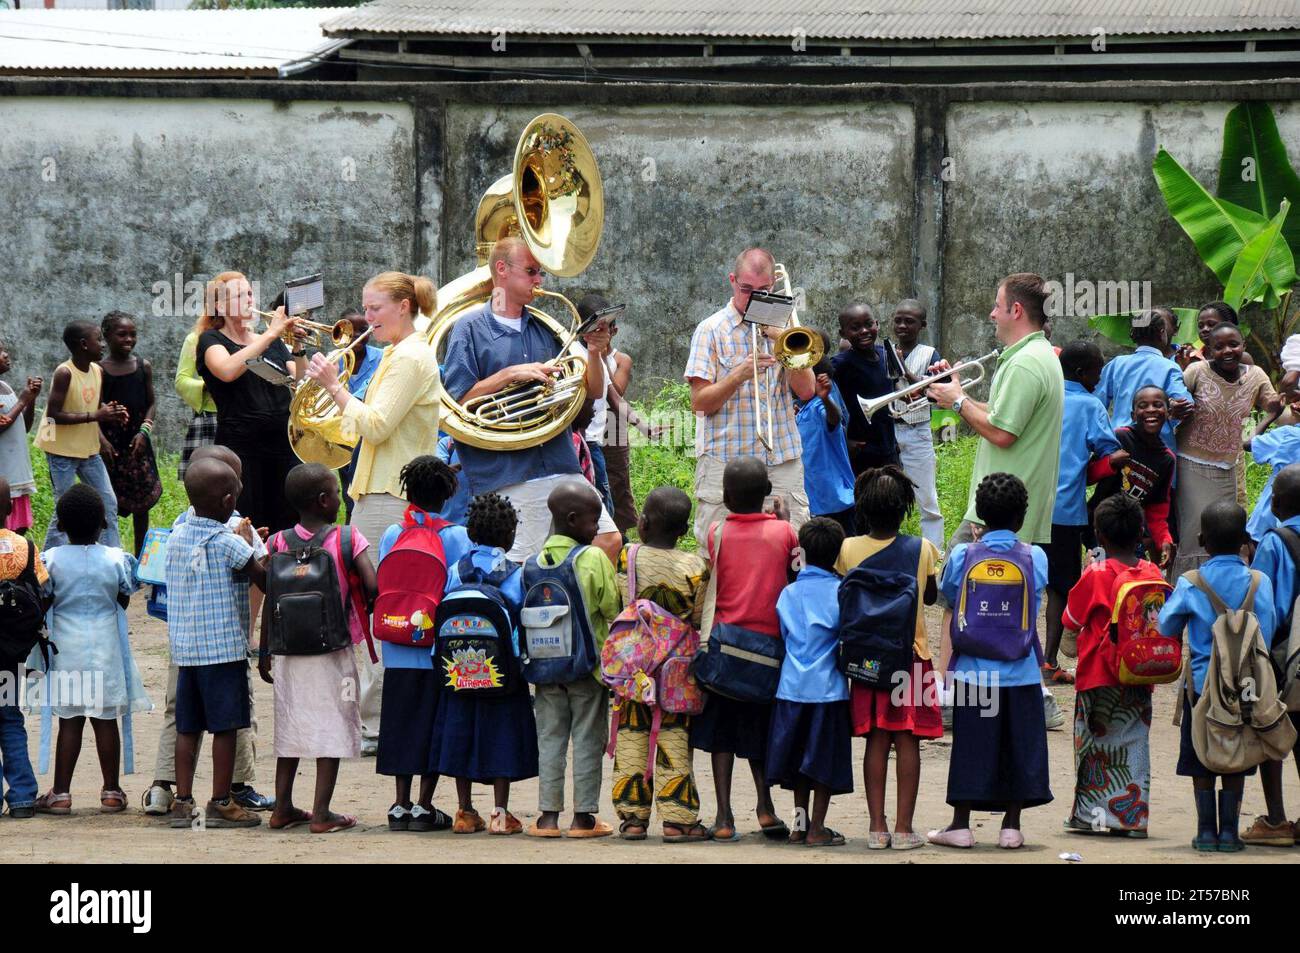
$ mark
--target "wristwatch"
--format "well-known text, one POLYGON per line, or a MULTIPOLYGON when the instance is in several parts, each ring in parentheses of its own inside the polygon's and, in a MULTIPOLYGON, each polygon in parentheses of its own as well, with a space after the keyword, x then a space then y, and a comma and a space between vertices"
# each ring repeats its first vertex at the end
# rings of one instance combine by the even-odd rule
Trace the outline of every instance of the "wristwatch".
POLYGON ((961 410, 967 398, 964 394, 953 401, 952 410, 957 413, 960 418, 961 415, 961 410))

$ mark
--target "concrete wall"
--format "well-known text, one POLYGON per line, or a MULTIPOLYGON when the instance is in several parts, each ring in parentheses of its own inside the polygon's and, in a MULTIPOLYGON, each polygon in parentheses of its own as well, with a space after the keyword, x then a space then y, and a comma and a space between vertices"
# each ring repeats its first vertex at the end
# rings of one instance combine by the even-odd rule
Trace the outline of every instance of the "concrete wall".
MULTIPOLYGON (((14 352, 14 377, 48 372, 63 355, 56 336, 64 321, 120 307, 148 317, 140 348, 158 366, 166 445, 178 445, 184 418, 169 386, 175 351, 193 315, 155 312, 155 282, 203 278, 225 267, 240 267, 260 282, 267 303, 286 277, 323 269, 331 315, 355 300, 366 276, 391 267, 427 273, 441 284, 471 268, 473 212, 484 186, 507 171, 519 131, 539 111, 557 111, 575 120, 595 149, 607 194, 606 226, 598 258, 584 275, 547 282, 575 299, 592 289, 631 305, 617 343, 636 357, 639 396, 680 377, 692 328, 725 301, 728 262, 745 244, 764 243, 785 263, 806 297, 805 323, 833 330, 840 305, 861 297, 886 314, 899 298, 916 295, 932 304, 931 332, 953 357, 982 353, 993 341, 986 317, 998 278, 1015 270, 1035 270, 1063 282, 1150 281, 1153 301, 1187 306, 1217 295, 1218 287, 1166 210, 1150 174, 1150 158, 1161 143, 1213 188, 1224 115, 1235 101, 1254 97, 1272 102, 1283 134, 1300 162, 1300 83, 798 87, 610 86, 525 82, 488 85, 162 82, 0 80, 0 212, 10 224, 6 254, 0 258, 0 334, 14 352)), ((1083 333, 1084 318, 1067 314, 1056 321, 1058 341, 1083 333)))

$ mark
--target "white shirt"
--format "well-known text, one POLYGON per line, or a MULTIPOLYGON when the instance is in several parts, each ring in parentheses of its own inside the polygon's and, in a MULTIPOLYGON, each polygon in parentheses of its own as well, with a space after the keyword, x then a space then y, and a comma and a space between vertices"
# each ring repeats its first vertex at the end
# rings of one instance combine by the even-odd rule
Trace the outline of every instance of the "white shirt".
POLYGON ((614 356, 619 352, 611 347, 610 353, 605 356, 602 361, 604 370, 602 391, 599 397, 595 399, 592 420, 586 429, 585 436, 586 441, 602 444, 604 440, 607 427, 609 405, 607 397, 612 374, 616 368, 614 356))

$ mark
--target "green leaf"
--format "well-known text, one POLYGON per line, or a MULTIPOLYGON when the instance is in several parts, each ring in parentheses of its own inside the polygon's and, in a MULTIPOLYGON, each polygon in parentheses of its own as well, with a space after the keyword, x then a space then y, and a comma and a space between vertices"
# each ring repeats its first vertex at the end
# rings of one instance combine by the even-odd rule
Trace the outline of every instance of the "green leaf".
MULTIPOLYGON (((1089 325, 1101 335, 1114 342, 1125 346, 1134 347, 1131 335, 1131 318, 1142 309, 1136 309, 1128 312, 1093 316, 1088 319, 1089 325)), ((1173 344, 1195 343, 1198 339, 1197 328, 1198 311, 1194 308, 1175 307, 1171 309, 1179 320, 1179 327, 1175 334, 1173 344)))
POLYGON ((1270 288, 1279 294, 1289 290, 1295 281, 1295 263, 1282 232, 1291 203, 1283 198, 1279 211, 1262 231, 1246 243, 1235 264, 1225 285, 1224 300, 1238 311, 1244 302, 1258 296, 1263 297, 1265 290, 1270 288), (1289 268, 1272 275, 1265 273, 1265 263, 1278 247, 1285 252, 1285 260, 1289 262, 1289 268))
MULTIPOLYGON (((1169 154, 1161 147, 1153 161, 1153 173, 1171 214, 1192 240, 1202 259, 1225 286, 1238 256, 1247 243, 1267 226, 1267 220, 1261 214, 1214 197, 1169 154)), ((1294 261, 1287 250, 1275 244, 1262 263, 1270 284, 1277 287, 1294 278, 1294 261)))
MULTIPOLYGON (((1264 102, 1239 103, 1229 113, 1225 120, 1217 191, 1218 197, 1270 218, 1277 214, 1284 199, 1293 204, 1300 200, 1300 179, 1290 163, 1270 106, 1264 102)), ((1292 248, 1300 247, 1300 216, 1284 223, 1282 234, 1292 248)))

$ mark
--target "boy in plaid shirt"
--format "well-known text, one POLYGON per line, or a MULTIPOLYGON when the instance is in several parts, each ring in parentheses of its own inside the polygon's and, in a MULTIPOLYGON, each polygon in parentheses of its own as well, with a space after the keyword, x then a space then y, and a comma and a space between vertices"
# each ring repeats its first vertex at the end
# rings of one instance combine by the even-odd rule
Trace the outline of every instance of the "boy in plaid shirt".
POLYGON ((247 683, 248 621, 248 582, 265 589, 265 569, 254 557, 251 525, 245 520, 237 535, 226 527, 242 487, 233 469, 217 458, 207 457, 190 463, 184 485, 195 515, 176 527, 168 541, 166 575, 169 597, 168 627, 171 656, 178 669, 176 696, 176 797, 171 814, 173 828, 189 828, 197 815, 192 790, 198 741, 203 731, 212 733, 213 793, 201 820, 204 827, 254 827, 261 819, 230 797, 237 731, 250 725, 250 704, 247 683))

